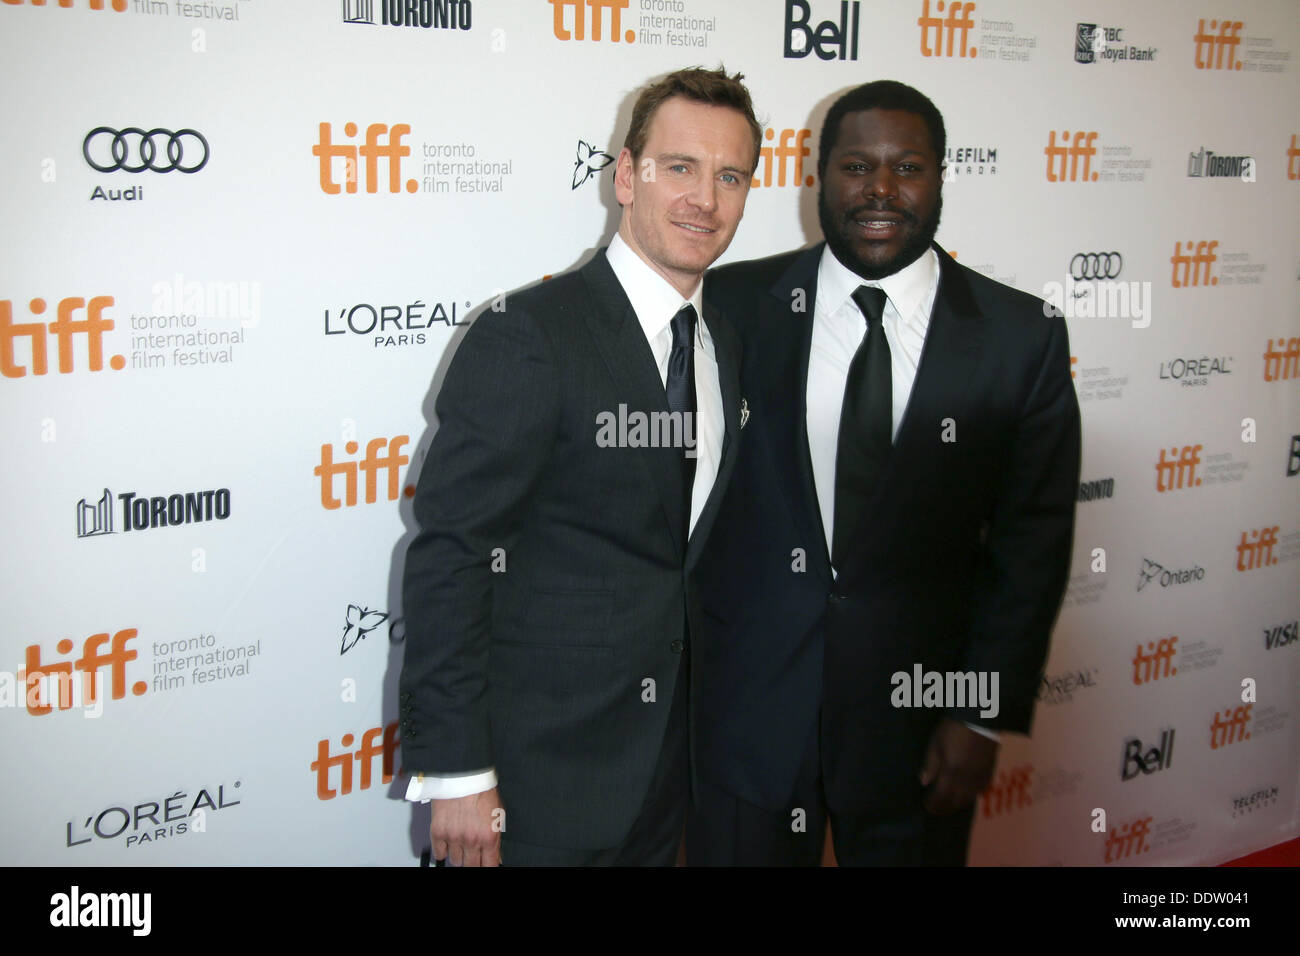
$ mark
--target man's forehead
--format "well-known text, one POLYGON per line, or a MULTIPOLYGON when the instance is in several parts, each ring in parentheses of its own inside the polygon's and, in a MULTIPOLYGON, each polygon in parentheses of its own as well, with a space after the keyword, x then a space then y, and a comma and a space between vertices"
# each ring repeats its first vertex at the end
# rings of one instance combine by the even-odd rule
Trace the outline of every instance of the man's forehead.
POLYGON ((848 149, 869 147, 877 144, 896 143, 901 146, 929 150, 933 148, 929 127, 922 115, 908 110, 874 108, 846 113, 841 119, 834 149, 840 151, 848 149))

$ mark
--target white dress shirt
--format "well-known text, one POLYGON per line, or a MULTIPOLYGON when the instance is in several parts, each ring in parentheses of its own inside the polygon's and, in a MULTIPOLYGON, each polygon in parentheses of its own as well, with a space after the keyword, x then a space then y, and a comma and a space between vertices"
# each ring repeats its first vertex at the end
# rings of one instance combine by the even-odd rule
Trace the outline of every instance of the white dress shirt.
MULTIPOLYGON (((697 455, 691 501, 690 528, 692 532, 711 492, 717 475, 725 426, 716 357, 712 338, 703 319, 702 284, 698 282, 690 298, 683 298, 670 283, 643 261, 616 233, 607 250, 608 261, 631 304, 649 345, 665 388, 673 341, 671 320, 684 305, 693 304, 697 315, 694 360, 697 411, 694 431, 697 455)), ((490 790, 498 783, 494 769, 453 776, 418 775, 410 780, 406 800, 426 802, 432 799, 450 799, 490 790)))
MULTIPOLYGON (((879 280, 865 280, 842 264, 826 246, 818 269, 806 391, 808 441, 816 493, 829 555, 831 551, 834 525, 835 479, 840 420, 850 364, 867 331, 866 319, 851 295, 861 285, 883 289, 887 297, 882 322, 890 353, 892 396, 892 437, 896 439, 914 384, 938 288, 940 274, 938 257, 932 248, 902 270, 879 280)), ((997 741, 997 732, 968 723, 970 728, 997 741)))

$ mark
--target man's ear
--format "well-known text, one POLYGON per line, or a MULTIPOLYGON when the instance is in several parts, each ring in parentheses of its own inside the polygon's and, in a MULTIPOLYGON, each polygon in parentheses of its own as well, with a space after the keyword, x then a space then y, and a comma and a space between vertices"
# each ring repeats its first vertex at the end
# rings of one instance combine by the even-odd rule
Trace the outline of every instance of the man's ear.
POLYGON ((635 164, 630 149, 624 147, 617 156, 614 182, 616 197, 620 205, 625 206, 631 204, 633 197, 633 184, 636 173, 635 164))

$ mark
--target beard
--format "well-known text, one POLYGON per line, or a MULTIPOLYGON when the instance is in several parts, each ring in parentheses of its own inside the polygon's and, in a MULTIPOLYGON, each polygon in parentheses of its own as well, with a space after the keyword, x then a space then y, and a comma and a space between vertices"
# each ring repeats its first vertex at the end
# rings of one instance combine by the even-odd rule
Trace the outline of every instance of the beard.
POLYGON ((866 202, 849 209, 838 218, 827 205, 824 188, 819 191, 818 204, 819 219, 824 236, 831 251, 841 263, 864 279, 880 280, 901 270, 919 258, 930 246, 937 232, 942 208, 942 195, 937 196, 933 212, 924 220, 907 210, 890 206, 882 202, 866 202), (859 257, 849 236, 852 221, 867 212, 890 212, 903 217, 903 243, 898 253, 883 262, 869 262, 859 257))

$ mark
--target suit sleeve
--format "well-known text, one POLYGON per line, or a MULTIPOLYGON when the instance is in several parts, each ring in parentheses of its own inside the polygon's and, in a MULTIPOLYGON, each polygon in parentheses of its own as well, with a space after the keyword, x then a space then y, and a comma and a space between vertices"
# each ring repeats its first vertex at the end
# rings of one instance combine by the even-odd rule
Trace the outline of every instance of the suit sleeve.
POLYGON ((998 715, 981 715, 978 708, 954 712, 952 716, 989 727, 1028 733, 1054 620, 1064 594, 1070 564, 1081 451, 1080 413, 1070 371, 1068 336, 1063 318, 1052 318, 1046 343, 1013 438, 991 516, 975 584, 972 627, 965 664, 966 670, 999 674, 998 715))
POLYGON ((487 709, 487 678, 492 608, 494 549, 503 549, 508 563, 530 498, 542 479, 558 431, 560 378, 544 333, 527 313, 512 308, 502 313, 486 312, 469 329, 450 366, 434 408, 440 423, 419 479, 413 507, 419 530, 407 553, 403 586, 403 605, 406 618, 405 656, 400 681, 403 763, 407 773, 453 774, 480 771, 494 764, 487 709))

